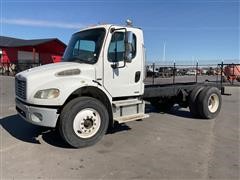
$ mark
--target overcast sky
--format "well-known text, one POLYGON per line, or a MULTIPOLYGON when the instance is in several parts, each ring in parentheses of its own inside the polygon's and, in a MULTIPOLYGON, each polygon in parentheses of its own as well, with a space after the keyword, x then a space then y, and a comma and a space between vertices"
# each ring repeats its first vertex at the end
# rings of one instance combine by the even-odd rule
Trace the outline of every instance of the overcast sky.
POLYGON ((166 61, 190 61, 198 59, 203 62, 217 61, 223 59, 240 59, 239 44, 240 40, 239 33, 240 29, 239 24, 240 9, 239 4, 239 0, 170 0, 124 0, 120 1, 98 0, 57 0, 1 0, 1 35, 27 39, 40 38, 57 37, 67 44, 72 33, 86 26, 99 23, 109 23, 124 24, 127 18, 132 19, 134 26, 141 27, 144 31, 148 61, 153 61, 158 62, 163 61, 163 45, 166 44, 166 61))

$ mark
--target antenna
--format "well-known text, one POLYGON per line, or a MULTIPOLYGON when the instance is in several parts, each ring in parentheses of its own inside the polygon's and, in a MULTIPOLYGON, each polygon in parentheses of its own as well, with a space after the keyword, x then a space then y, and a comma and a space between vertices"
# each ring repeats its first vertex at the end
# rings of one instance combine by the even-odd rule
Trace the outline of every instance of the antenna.
POLYGON ((165 64, 166 56, 166 43, 164 41, 163 50, 163 59, 162 59, 165 64))

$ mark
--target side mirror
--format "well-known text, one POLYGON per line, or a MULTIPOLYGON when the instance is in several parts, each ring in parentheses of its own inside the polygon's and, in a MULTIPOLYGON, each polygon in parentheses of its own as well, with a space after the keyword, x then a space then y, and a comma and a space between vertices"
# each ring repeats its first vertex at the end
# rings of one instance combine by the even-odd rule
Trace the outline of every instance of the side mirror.
POLYGON ((133 54, 133 49, 132 45, 133 41, 133 33, 130 31, 126 31, 125 36, 125 61, 131 63, 133 54))

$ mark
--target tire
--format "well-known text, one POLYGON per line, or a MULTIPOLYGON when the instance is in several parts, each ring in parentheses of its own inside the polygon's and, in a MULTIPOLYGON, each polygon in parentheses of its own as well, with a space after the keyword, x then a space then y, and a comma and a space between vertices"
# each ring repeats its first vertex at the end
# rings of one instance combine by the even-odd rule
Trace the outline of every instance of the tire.
POLYGON ((109 121, 109 116, 106 107, 98 100, 91 97, 78 97, 78 98, 71 100, 63 109, 60 115, 59 124, 59 131, 63 139, 71 146, 76 148, 85 147, 92 145, 98 142, 103 136, 106 132, 108 127, 109 121))
POLYGON ((220 91, 217 88, 213 87, 205 87, 200 93, 198 97, 198 107, 199 113, 201 117, 201 118, 206 119, 212 119, 216 117, 219 113, 221 108, 222 100, 220 91))
POLYGON ((190 94, 189 99, 189 108, 192 115, 192 116, 197 118, 201 116, 200 115, 198 108, 198 97, 199 93, 205 88, 202 86, 198 86, 194 88, 190 94))

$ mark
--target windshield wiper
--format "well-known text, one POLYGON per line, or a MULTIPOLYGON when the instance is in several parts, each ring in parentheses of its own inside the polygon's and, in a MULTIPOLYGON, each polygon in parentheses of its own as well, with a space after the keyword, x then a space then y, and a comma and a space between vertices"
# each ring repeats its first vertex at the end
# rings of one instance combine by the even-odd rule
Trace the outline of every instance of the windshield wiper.
POLYGON ((81 59, 77 57, 72 57, 70 58, 65 60, 65 61, 70 62, 74 62, 87 63, 86 60, 81 59))

